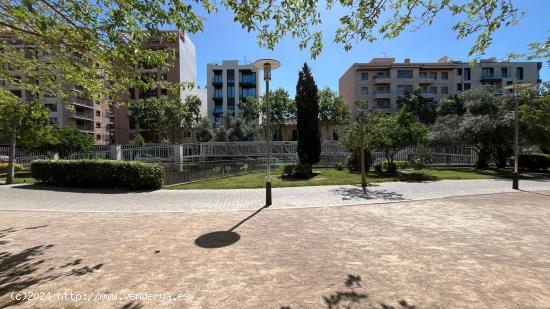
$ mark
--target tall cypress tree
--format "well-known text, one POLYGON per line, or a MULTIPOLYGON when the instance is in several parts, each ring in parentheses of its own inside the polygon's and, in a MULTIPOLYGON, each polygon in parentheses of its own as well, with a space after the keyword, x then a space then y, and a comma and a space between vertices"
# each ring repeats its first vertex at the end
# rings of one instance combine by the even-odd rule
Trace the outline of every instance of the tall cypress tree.
POLYGON ((311 165, 320 161, 321 146, 319 126, 319 104, 318 89, 307 63, 305 63, 302 69, 299 73, 299 78, 297 83, 295 100, 297 108, 298 154, 300 163, 309 166, 309 174, 311 174, 311 165))

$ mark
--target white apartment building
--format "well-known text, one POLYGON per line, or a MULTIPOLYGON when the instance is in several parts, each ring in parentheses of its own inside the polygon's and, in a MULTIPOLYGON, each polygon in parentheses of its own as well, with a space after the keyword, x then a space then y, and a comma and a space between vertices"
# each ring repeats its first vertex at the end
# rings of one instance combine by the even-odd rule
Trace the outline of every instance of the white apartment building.
POLYGON ((260 94, 260 79, 253 64, 241 64, 236 60, 225 60, 219 64, 207 64, 207 112, 208 118, 214 125, 223 123, 224 116, 236 117, 238 110, 238 104, 239 100, 243 100, 247 97, 251 97, 258 98, 260 94))

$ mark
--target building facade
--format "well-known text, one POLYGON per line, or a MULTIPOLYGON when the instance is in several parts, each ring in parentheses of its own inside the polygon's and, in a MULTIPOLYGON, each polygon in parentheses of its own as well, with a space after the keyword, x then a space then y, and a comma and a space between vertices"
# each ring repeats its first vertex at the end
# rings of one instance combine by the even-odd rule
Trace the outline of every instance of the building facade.
POLYGON ((253 64, 241 64, 236 60, 225 60, 220 64, 207 64, 207 109, 208 119, 215 125, 222 124, 225 116, 236 117, 239 111, 238 102, 249 97, 258 98, 260 94, 260 79, 253 64))
POLYGON ((385 113, 393 113, 399 109, 398 98, 418 89, 423 97, 436 101, 453 96, 463 91, 482 86, 493 86, 497 94, 502 94, 502 88, 508 85, 523 83, 529 83, 535 85, 540 83, 539 71, 543 63, 538 62, 512 62, 498 61, 494 58, 484 59, 474 63, 450 60, 446 57, 443 57, 436 62, 430 63, 412 63, 409 58, 398 64, 394 58, 375 58, 367 63, 354 63, 342 76, 339 80, 339 92, 354 118, 361 112, 369 110, 375 110, 385 113))
MULTIPOLYGON (((63 127, 72 127, 90 135, 94 139, 94 143, 98 145, 110 144, 113 128, 113 112, 109 105, 99 100, 95 101, 86 98, 76 97, 72 97, 67 100, 63 100, 58 96, 54 95, 42 94, 38 98, 34 96, 29 92, 18 88, 1 80, 1 86, 9 90, 15 95, 23 100, 32 100, 39 99, 50 111, 49 118, 49 122, 52 126, 63 127)), ((5 32, 0 35, 0 40, 7 42, 16 50, 31 56, 30 52, 36 53, 38 49, 20 40, 12 33, 5 32)), ((22 72, 8 68, 11 74, 20 79, 26 78, 22 72)), ((79 86, 72 86, 77 93, 79 86)), ((40 83, 40 81, 35 82, 40 83)))
MULTIPOLYGON (((161 70, 144 68, 139 70, 152 75, 158 81, 166 81, 171 84, 188 83, 196 83, 196 59, 195 46, 187 34, 182 31, 175 30, 170 32, 175 33, 178 39, 174 42, 165 42, 160 38, 151 40, 149 47, 153 49, 166 48, 173 48, 175 51, 175 57, 171 59, 170 64, 166 69, 161 70)), ((118 144, 128 144, 133 140, 133 136, 138 133, 145 134, 147 133, 131 115, 129 109, 123 105, 115 109, 115 125, 114 142, 118 144)), ((151 97, 168 96, 174 98, 180 98, 182 105, 188 95, 197 95, 197 86, 192 89, 186 89, 180 88, 179 92, 175 93, 171 92, 167 89, 159 88, 148 91, 141 91, 138 89, 129 89, 129 100, 137 100, 151 97)), ((178 135, 178 140, 184 137, 189 132, 178 132, 173 133, 178 135)))

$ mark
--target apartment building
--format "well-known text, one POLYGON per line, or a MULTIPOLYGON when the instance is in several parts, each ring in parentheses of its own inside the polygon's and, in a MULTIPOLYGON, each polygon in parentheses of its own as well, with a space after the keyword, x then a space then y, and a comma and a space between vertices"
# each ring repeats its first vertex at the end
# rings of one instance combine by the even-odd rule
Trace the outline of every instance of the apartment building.
POLYGON ((517 62, 497 61, 496 58, 484 59, 474 63, 458 61, 453 61, 446 57, 442 57, 437 62, 427 63, 414 63, 407 59, 401 63, 395 62, 395 58, 373 58, 369 63, 354 63, 342 76, 339 80, 339 91, 344 101, 349 107, 354 118, 358 113, 372 109, 385 113, 393 113, 399 109, 398 98, 418 89, 425 98, 436 101, 453 96, 463 91, 482 86, 493 86, 497 94, 501 94, 504 86, 520 83, 530 83, 535 85, 541 82, 538 74, 543 63, 537 62, 517 62))
MULTIPOLYGON (((9 90, 24 101, 38 99, 50 110, 49 123, 54 126, 63 127, 73 127, 93 137, 95 144, 100 145, 110 144, 113 128, 113 113, 109 105, 101 101, 93 101, 89 99, 75 96, 68 99, 68 101, 63 101, 60 97, 55 95, 41 94, 39 98, 34 97, 31 93, 17 88, 2 81, 1 86, 9 90)), ((37 48, 18 39, 13 33, 7 32, 3 32, 0 36, 0 40, 7 42, 17 50, 28 55, 30 57, 35 56, 37 48)), ((19 78, 25 78, 22 72, 12 69, 10 73, 19 78)), ((79 90, 79 86, 73 86, 75 90, 79 90)), ((40 83, 40 81, 35 82, 40 83)))
MULTIPOLYGON (((176 41, 167 42, 160 38, 153 38, 147 47, 152 49, 171 48, 175 49, 175 56, 170 62, 165 70, 141 68, 140 70, 151 75, 158 81, 166 81, 175 84, 190 82, 196 83, 196 57, 195 46, 189 37, 185 32, 177 30, 170 30, 171 33, 175 33, 177 37, 176 41)), ((138 122, 131 115, 127 106, 118 106, 115 111, 115 125, 114 142, 118 144, 128 144, 132 140, 134 135, 138 133, 147 134, 147 131, 140 127, 138 122)), ((172 93, 167 89, 159 88, 148 91, 143 91, 133 88, 129 89, 129 100, 137 100, 151 97, 166 96, 176 98, 180 98, 182 105, 187 95, 198 95, 196 85, 195 88, 190 90, 186 89, 181 89, 176 93, 172 93)), ((177 136, 176 141, 187 138, 190 132, 174 132, 177 136)))
POLYGON ((247 97, 259 98, 260 94, 260 76, 256 74, 256 70, 253 64, 241 64, 236 60, 225 60, 220 63, 207 64, 207 109, 208 119, 215 125, 223 123, 225 115, 232 117, 236 116, 238 112, 238 104, 239 100, 243 100, 247 97))

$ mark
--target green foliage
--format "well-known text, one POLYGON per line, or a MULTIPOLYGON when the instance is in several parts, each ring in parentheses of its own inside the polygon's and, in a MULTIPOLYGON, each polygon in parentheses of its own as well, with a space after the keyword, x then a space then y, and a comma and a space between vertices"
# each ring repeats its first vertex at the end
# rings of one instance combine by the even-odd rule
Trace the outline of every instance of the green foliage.
MULTIPOLYGON (((351 151, 350 154, 347 159, 347 167, 348 171, 360 171, 360 150, 355 150, 351 151)), ((371 152, 367 149, 364 150, 365 166, 365 172, 369 172, 371 165, 372 167, 373 160, 371 152)))
POLYGON ((335 164, 335 169, 339 171, 343 171, 345 167, 345 165, 339 162, 335 164))
MULTIPOLYGON (((270 120, 272 126, 280 128, 285 124, 296 119, 296 107, 294 103, 290 98, 287 91, 281 88, 279 88, 269 92, 270 112, 270 120)), ((266 123, 267 107, 264 94, 259 100, 252 97, 248 97, 239 102, 239 118, 243 119, 246 123, 257 122, 261 118, 263 123, 266 123)))
POLYGON ((521 104, 519 107, 519 113, 520 119, 524 126, 522 132, 532 143, 540 145, 543 148, 550 149, 550 92, 543 92, 541 96, 532 93, 526 92, 521 95, 521 104))
POLYGON ((378 174, 382 173, 382 165, 380 164, 375 164, 374 167, 376 173, 378 174))
POLYGON ((327 87, 319 92, 319 117, 321 124, 327 126, 344 124, 351 118, 350 113, 348 107, 345 103, 341 97, 337 92, 333 91, 328 87, 327 87))
POLYGON ((389 174, 393 174, 397 173, 397 166, 395 162, 388 162, 386 168, 386 172, 389 174))
POLYGON ((214 134, 210 121, 207 119, 201 119, 198 123, 194 128, 194 132, 196 141, 201 142, 207 142, 213 139, 214 135, 214 134))
POLYGON ((93 138, 88 134, 82 132, 74 128, 68 127, 56 128, 51 131, 48 137, 33 147, 35 150, 58 154, 60 158, 64 158, 73 153, 89 151, 93 145, 93 138))
POLYGON ((293 176, 299 178, 310 178, 312 175, 312 167, 310 164, 304 163, 299 163, 295 165, 294 166, 294 171, 293 176))
MULTIPOLYGON (((401 169, 406 169, 410 167, 411 165, 409 161, 408 161, 397 160, 392 163, 398 168, 401 169)), ((384 170, 388 170, 388 168, 391 164, 390 165, 388 161, 383 161, 382 163, 382 167, 384 170)))
POLYGON ((154 164, 137 162, 102 160, 60 160, 56 161, 44 160, 35 160, 31 164, 32 177, 41 182, 53 185, 89 188, 121 188, 133 190, 145 190, 158 189, 162 187, 164 172, 164 167, 158 164, 154 164))
POLYGON ((518 163, 520 168, 533 171, 539 171, 537 170, 545 171, 550 168, 550 155, 546 154, 522 154, 518 156, 518 163))
POLYGON ((168 133, 171 130, 171 143, 182 142, 176 139, 176 130, 183 129, 189 129, 200 120, 200 107, 201 103, 199 98, 195 96, 187 96, 183 104, 179 97, 173 98, 165 96, 154 97, 138 100, 130 106, 131 114, 139 123, 141 128, 148 129, 159 136, 167 139, 168 133))
POLYGON ((257 140, 259 131, 257 122, 253 122, 247 123, 243 119, 239 118, 234 118, 226 114, 224 118, 224 123, 216 128, 213 133, 214 140, 218 142, 252 141, 257 140))
POLYGON ((142 135, 138 133, 134 135, 133 140, 133 144, 137 146, 138 147, 144 147, 145 145, 145 141, 142 136, 142 135))
POLYGON ((436 112, 437 116, 456 115, 463 116, 466 111, 464 104, 461 99, 457 96, 455 95, 454 97, 446 99, 441 100, 437 105, 436 108, 436 112))
MULTIPOLYGON (((0 163, 0 173, 7 173, 8 171, 9 163, 0 163)), ((14 166, 15 172, 16 172, 20 171, 24 169, 22 165, 20 164, 15 164, 14 166)))
POLYGON ((429 125, 435 121, 436 117, 436 103, 431 99, 427 99, 422 96, 420 90, 416 90, 412 93, 410 93, 404 97, 399 97, 397 100, 398 106, 399 106, 416 117, 418 121, 424 124, 429 125))
POLYGON ((300 163, 307 167, 320 161, 321 145, 319 127, 319 104, 318 89, 308 65, 304 63, 303 69, 299 72, 299 76, 296 88, 296 96, 295 100, 297 108, 298 154, 300 163))
POLYGON ((284 164, 279 167, 281 175, 281 176, 286 177, 288 177, 293 176, 295 168, 295 165, 293 164, 284 164))

